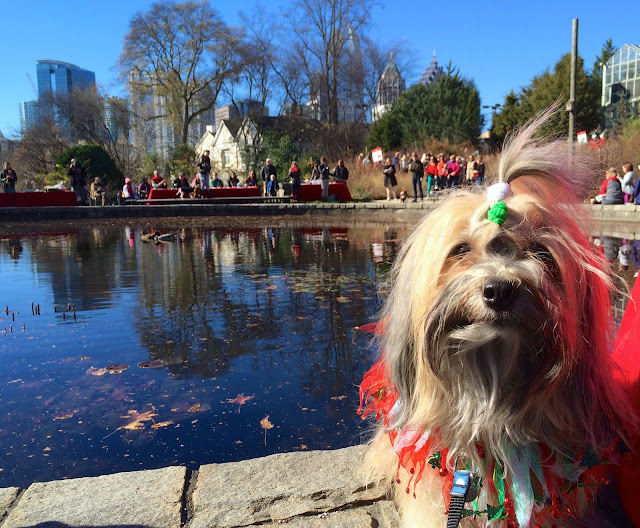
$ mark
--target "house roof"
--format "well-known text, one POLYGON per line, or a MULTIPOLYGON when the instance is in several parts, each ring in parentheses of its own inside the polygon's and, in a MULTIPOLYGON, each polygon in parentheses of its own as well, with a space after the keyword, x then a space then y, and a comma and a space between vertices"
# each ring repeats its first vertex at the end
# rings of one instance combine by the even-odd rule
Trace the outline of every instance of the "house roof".
POLYGON ((239 120, 229 119, 221 121, 220 126, 226 126, 226 127, 234 138, 235 138, 243 122, 239 120))

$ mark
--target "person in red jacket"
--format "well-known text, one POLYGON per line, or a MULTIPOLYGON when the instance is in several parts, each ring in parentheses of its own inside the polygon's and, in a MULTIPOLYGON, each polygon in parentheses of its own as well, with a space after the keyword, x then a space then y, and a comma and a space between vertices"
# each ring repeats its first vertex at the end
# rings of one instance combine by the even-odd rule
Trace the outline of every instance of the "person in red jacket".
POLYGON ((426 194, 428 198, 431 193, 431 189, 437 176, 438 172, 435 156, 429 156, 427 165, 424 171, 425 175, 427 179, 427 185, 426 194))

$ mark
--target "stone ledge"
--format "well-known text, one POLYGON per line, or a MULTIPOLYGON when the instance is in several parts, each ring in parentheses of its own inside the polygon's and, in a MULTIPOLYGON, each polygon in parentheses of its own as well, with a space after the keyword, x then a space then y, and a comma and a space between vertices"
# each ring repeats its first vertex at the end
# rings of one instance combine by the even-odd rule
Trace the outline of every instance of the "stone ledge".
POLYGON ((120 526, 132 527, 138 525, 147 528, 168 528, 181 526, 182 499, 185 483, 186 469, 182 467, 170 467, 162 469, 133 472, 32 484, 9 513, 1 528, 23 528, 39 526, 79 526, 87 527, 120 526))
POLYGON ((184 467, 176 467, 32 484, 21 497, 18 488, 0 489, 0 507, 9 512, 5 519, 0 521, 0 528, 118 527, 123 528, 218 528, 272 526, 286 525, 295 528, 399 528, 399 518, 394 504, 387 498, 383 487, 364 480, 360 469, 365 446, 356 446, 332 451, 296 452, 231 463, 206 465, 190 475, 184 467))
POLYGON ((15 501, 20 491, 20 489, 16 487, 9 488, 4 488, 0 489, 0 521, 5 518, 11 507, 15 501))
MULTIPOLYGON (((278 454, 263 458, 234 463, 206 465, 200 468, 193 496, 193 515, 189 528, 229 528, 260 523, 284 521, 339 510, 347 510, 355 504, 370 505, 385 499, 385 489, 363 480, 361 469, 364 448, 359 446, 327 452, 317 451, 313 452, 278 454)), ((368 513, 358 514, 359 522, 371 517, 368 513)))

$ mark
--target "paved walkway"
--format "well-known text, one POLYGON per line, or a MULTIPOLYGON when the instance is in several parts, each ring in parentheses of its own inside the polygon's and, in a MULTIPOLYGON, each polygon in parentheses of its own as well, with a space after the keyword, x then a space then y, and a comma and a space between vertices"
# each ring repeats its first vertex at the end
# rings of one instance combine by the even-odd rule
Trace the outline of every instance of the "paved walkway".
POLYGON ((223 528, 285 525, 292 528, 398 528, 399 520, 395 507, 385 496, 384 488, 365 481, 360 470, 364 448, 360 446, 331 451, 297 452, 232 463, 206 465, 193 472, 177 467, 33 484, 25 491, 14 488, 0 489, 0 528, 116 527, 131 528, 223 528))

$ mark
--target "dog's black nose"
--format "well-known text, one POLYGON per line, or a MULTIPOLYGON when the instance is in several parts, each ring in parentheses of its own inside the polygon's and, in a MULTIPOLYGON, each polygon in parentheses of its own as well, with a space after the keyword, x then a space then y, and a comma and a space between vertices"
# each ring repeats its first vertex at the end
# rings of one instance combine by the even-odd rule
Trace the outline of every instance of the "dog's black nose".
POLYGON ((502 311, 507 309, 513 300, 516 289, 516 285, 510 281, 504 280, 490 280, 485 283, 483 289, 483 298, 487 306, 495 310, 502 311))

